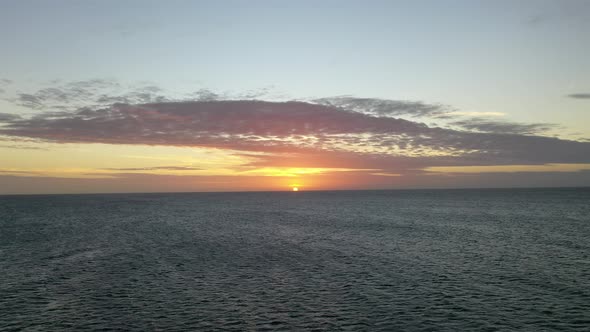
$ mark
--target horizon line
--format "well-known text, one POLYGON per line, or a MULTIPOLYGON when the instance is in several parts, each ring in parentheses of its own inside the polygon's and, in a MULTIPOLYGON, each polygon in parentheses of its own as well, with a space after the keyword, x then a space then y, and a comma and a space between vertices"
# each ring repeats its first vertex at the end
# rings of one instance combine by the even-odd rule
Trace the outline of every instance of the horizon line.
POLYGON ((434 188, 403 188, 381 189, 318 189, 302 190, 295 192, 291 190, 255 190, 233 191, 178 191, 130 192, 91 192, 69 193, 16 193, 0 194, 0 197, 13 196, 61 196, 84 195, 115 195, 148 194, 211 194, 234 193, 290 193, 293 195, 299 195, 308 192, 324 192, 367 191, 432 191, 455 190, 519 190, 542 189, 590 189, 590 186, 540 186, 538 187, 524 186, 522 187, 468 187, 434 188))

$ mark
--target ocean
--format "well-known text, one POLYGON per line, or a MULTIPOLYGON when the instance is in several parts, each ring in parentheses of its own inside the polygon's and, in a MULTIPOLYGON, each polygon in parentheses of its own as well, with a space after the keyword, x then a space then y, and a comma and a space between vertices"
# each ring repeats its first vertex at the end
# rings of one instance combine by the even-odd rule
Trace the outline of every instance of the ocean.
POLYGON ((219 193, 0 196, 0 331, 333 331, 590 331, 590 188, 566 189, 520 189, 219 193))

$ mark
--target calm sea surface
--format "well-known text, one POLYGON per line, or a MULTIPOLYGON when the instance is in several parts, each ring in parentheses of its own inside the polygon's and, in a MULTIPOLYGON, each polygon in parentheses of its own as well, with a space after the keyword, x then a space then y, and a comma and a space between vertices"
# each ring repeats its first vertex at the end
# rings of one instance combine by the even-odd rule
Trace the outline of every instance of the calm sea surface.
POLYGON ((240 331, 277 330, 424 331, 590 331, 590 189, 534 189, 526 190, 464 190, 157 194, 30 196, 0 196, 0 331, 124 330, 149 331, 231 330, 240 331))

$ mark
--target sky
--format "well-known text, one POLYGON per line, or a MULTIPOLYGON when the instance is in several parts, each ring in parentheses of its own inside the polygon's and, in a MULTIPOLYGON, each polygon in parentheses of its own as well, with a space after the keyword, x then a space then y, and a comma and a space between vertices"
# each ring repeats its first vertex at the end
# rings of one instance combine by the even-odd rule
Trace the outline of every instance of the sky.
POLYGON ((214 191, 307 190, 590 186, 590 0, 482 1, 64 1, 0 0, 0 194, 214 191))

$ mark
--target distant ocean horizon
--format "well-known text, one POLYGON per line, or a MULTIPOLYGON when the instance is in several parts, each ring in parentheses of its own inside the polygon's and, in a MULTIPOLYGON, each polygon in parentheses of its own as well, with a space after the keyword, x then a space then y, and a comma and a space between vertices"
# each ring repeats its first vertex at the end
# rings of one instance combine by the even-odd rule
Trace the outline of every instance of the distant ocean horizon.
MULTIPOLYGON (((384 188, 336 189, 311 189, 304 187, 300 187, 298 192, 344 192, 348 191, 355 192, 378 191, 438 191, 471 190, 524 190, 579 189, 590 189, 590 186, 583 185, 581 186, 542 186, 536 187, 532 186, 512 187, 452 187, 448 188, 438 187, 414 188, 384 188)), ((78 192, 26 193, 0 193, 0 197, 5 196, 33 196, 56 195, 115 195, 119 194, 123 195, 130 194, 171 194, 226 193, 275 193, 292 192, 291 188, 267 190, 231 190, 209 191, 138 191, 90 192, 78 192)))
POLYGON ((588 331, 590 320, 590 187, 558 188, 365 189, 361 190, 299 191, 135 193, 28 194, 0 195, 0 331, 77 331, 81 330, 180 331, 254 331, 295 330, 340 331, 588 331))

